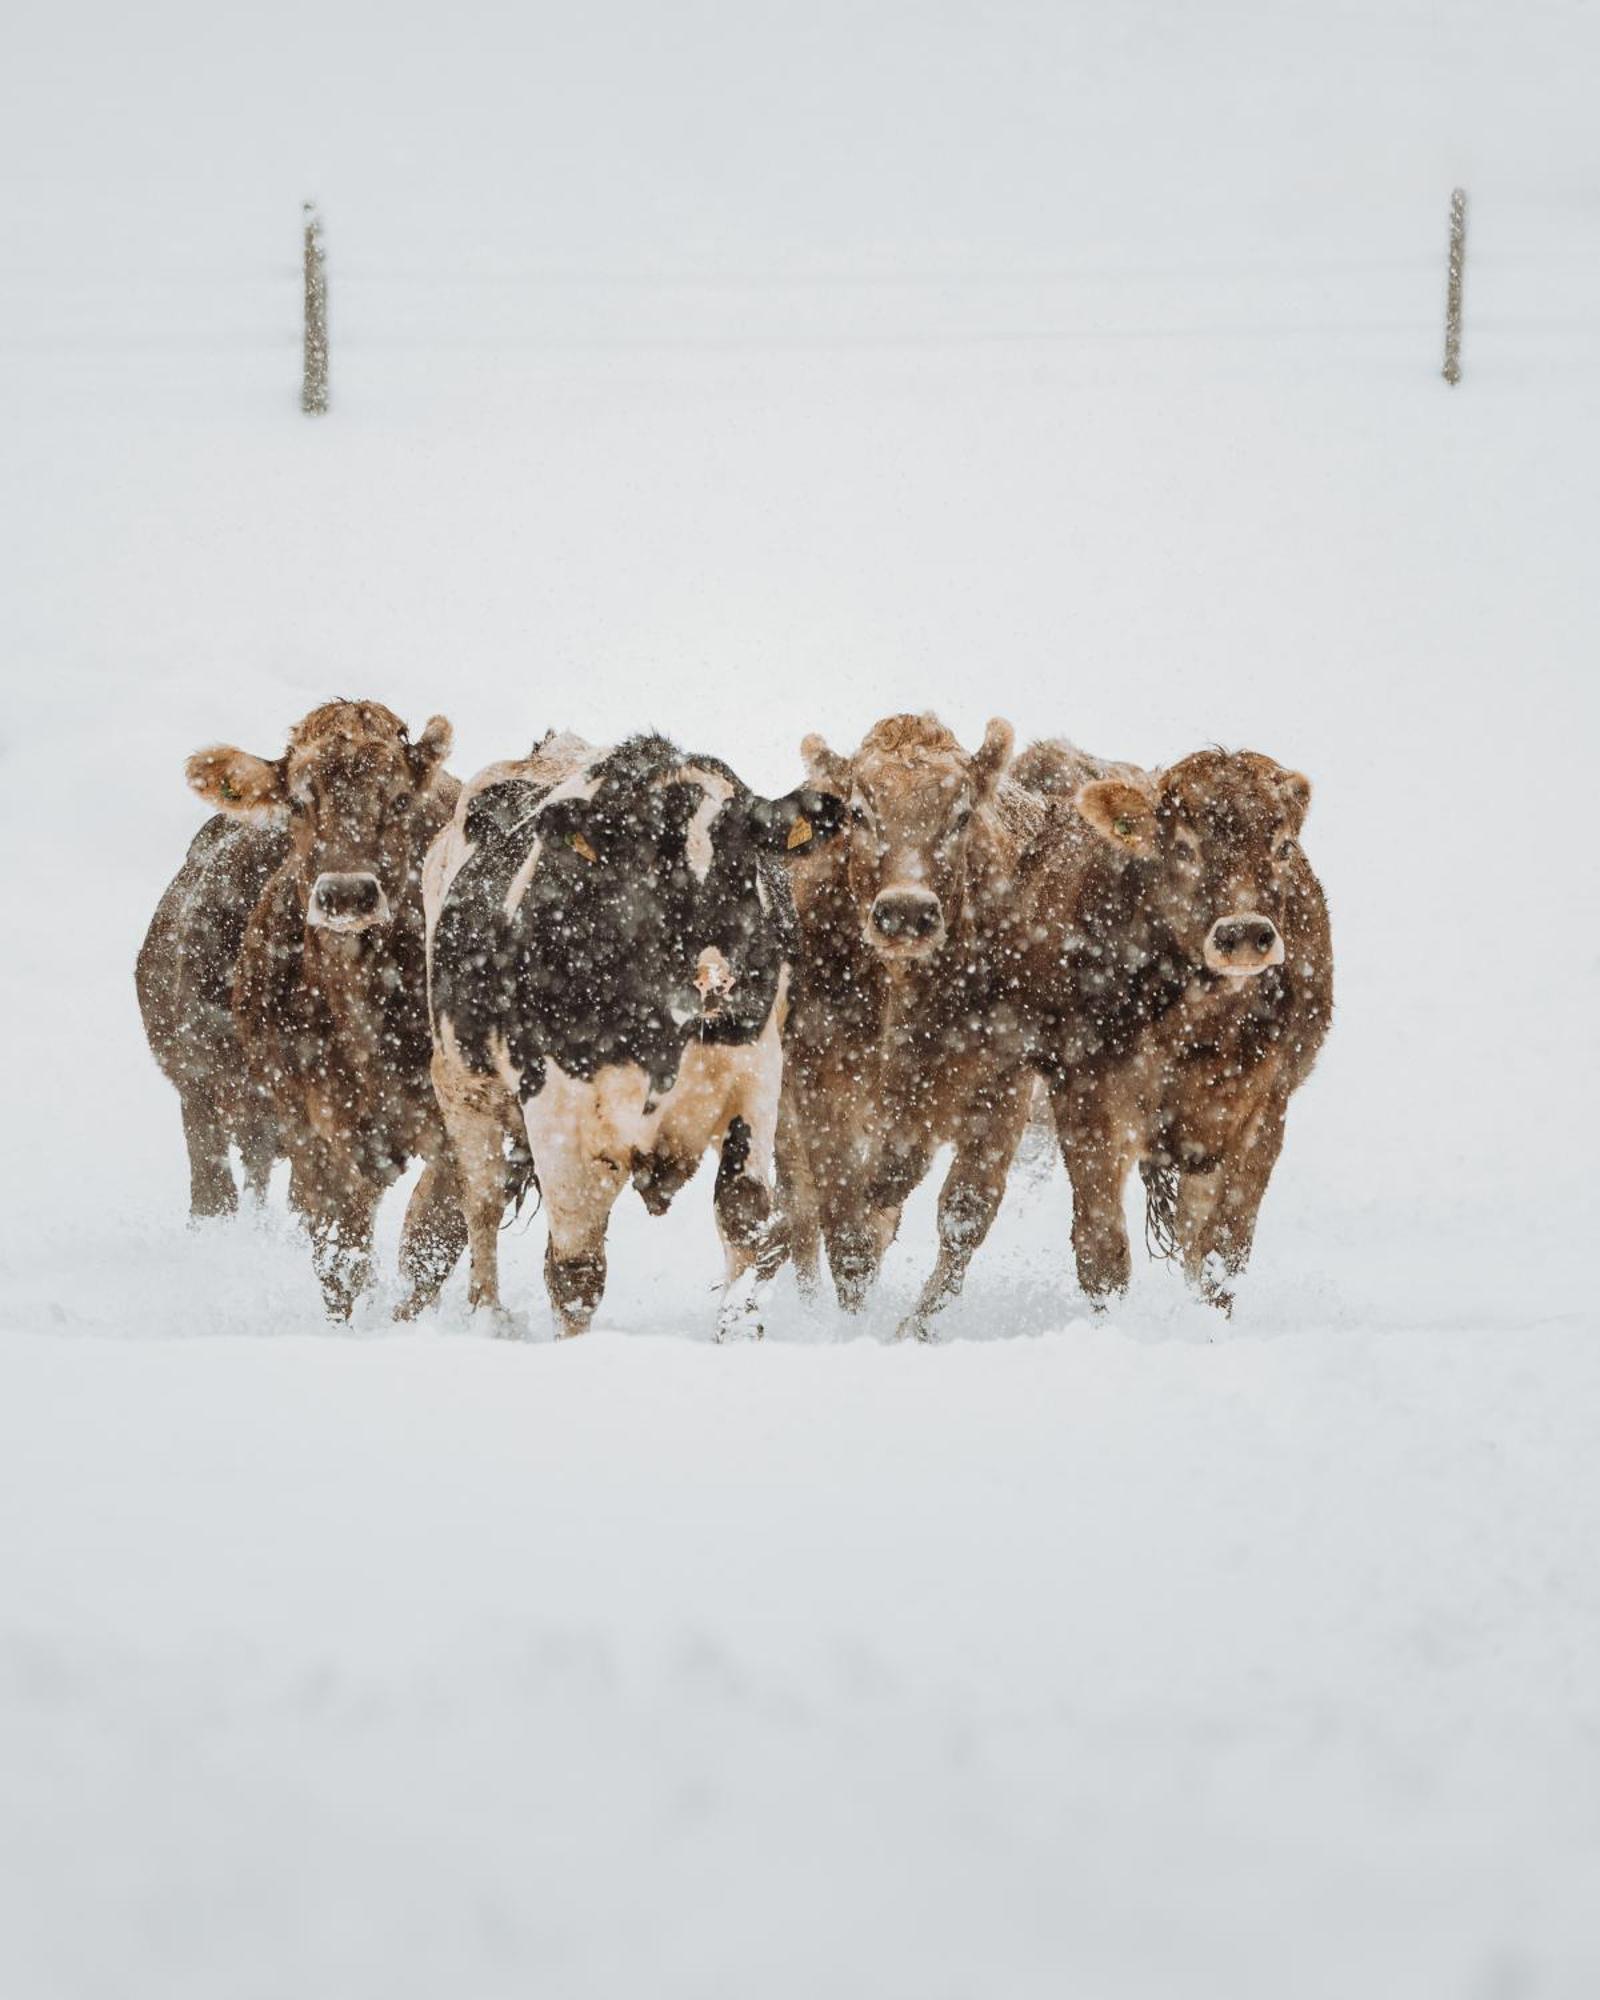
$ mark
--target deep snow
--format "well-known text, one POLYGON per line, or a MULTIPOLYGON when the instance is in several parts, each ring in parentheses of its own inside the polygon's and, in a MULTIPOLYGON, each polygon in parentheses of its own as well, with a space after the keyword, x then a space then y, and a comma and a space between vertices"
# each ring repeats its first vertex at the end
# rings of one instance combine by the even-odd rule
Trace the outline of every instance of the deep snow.
MULTIPOLYGON (((1588 1165, 1596 1119, 1594 442, 1600 409, 1592 13, 1563 7, 975 7, 368 10, 344 0, 242 19, 204 7, 55 7, 22 16, 0 82, 0 604, 5 1170, 0 1277, 0 1987, 9 1997, 687 1993, 1585 1997, 1600 1987, 1600 1493, 1588 1165), (377 1300, 351 1333, 322 1327, 308 1261, 282 1218, 187 1232, 177 1105, 141 1045, 130 971, 141 930, 197 819, 181 760, 219 737, 271 755, 296 715, 335 692, 453 716, 463 774, 557 723, 599 740, 655 723, 782 790, 809 728, 847 748, 879 713, 932 705, 975 743, 989 714, 1152 762, 1219 739, 1303 766, 1318 786, 1305 836, 1335 918, 1339 1017, 1291 1127, 1235 1320, 1214 1321, 1159 1267, 1097 1321, 1069 1285, 1063 1177, 1019 1184, 934 1352, 883 1346, 932 1252, 925 1190, 862 1328, 783 1296, 763 1348, 716 1351, 709 1174, 660 1225, 620 1205, 601 1331, 563 1349, 480 1338, 455 1281, 437 1322, 400 1336, 377 1300), (324 204, 333 312, 333 414, 298 416, 298 201, 324 204), (1471 191, 1463 387, 1438 381, 1448 192, 1471 191)), ((538 1222, 506 1243, 507 1295, 544 1331, 538 1222)))

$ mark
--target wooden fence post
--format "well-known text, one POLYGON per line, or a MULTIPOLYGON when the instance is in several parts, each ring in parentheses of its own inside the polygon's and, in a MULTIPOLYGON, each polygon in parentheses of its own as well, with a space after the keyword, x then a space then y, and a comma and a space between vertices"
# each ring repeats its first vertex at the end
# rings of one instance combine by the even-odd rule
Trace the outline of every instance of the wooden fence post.
POLYGON ((328 366, 327 287, 321 220, 313 203, 304 203, 304 349, 302 409, 307 414, 325 414, 328 407, 328 366))
POLYGON ((1464 189, 1453 189, 1451 200, 1444 366, 1442 371, 1445 381, 1453 387, 1461 380, 1460 352, 1462 325, 1462 283, 1464 256, 1466 198, 1464 189))

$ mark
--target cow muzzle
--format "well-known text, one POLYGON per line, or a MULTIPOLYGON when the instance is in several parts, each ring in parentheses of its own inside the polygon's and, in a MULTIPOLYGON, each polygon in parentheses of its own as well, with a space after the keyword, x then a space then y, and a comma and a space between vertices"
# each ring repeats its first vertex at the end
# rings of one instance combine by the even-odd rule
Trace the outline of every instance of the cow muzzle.
POLYGON ((939 897, 926 889, 890 889, 879 894, 870 908, 869 941, 878 949, 891 955, 916 956, 932 950, 944 935, 944 915, 939 897))
POLYGON ((387 897, 377 877, 369 872, 324 872, 317 877, 309 897, 308 920, 312 926, 337 934, 353 934, 388 922, 391 914, 387 897))
POLYGON ((1284 962, 1285 952, 1282 936, 1273 922, 1259 912, 1248 912, 1215 921, 1207 937, 1204 948, 1205 963, 1210 970, 1228 978, 1250 978, 1284 962))

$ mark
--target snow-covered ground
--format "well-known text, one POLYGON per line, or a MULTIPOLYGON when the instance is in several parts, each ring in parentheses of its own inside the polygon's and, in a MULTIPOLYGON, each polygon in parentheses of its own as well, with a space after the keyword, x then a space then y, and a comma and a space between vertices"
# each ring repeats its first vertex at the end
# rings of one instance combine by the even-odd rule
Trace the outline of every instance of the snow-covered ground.
MULTIPOLYGON (((6 851, 0 1308, 0 1994, 24 2000, 686 1994, 1572 2000, 1600 1991, 1600 1368, 1591 1272, 1600 910, 1593 842, 1600 217, 1591 114, 1600 20, 1560 5, 876 6, 226 10, 98 4, 20 16, 0 76, 0 816, 6 851), (784 789, 809 728, 847 747, 877 714, 932 705, 975 743, 989 714, 1152 762, 1217 739, 1271 751, 1317 783, 1306 839, 1335 915, 1339 1019, 1291 1127, 1236 1318, 1215 1321, 1160 1267, 1096 1320, 1070 1285, 1064 1180, 1021 1181, 934 1351, 885 1344, 930 1255, 931 1197, 919 1198, 864 1325, 782 1298, 762 1348, 711 1347, 717 1255, 706 1179, 661 1224, 619 1207, 601 1330, 563 1348, 482 1338, 456 1279, 434 1324, 395 1333, 380 1298, 351 1331, 329 1331, 285 1214, 189 1232, 176 1104, 144 1050, 131 989, 136 942, 197 818, 181 759, 219 737, 271 754, 299 713, 334 692, 454 718, 462 773, 560 723, 600 741, 654 723, 784 789), (298 201, 324 204, 333 302, 334 413, 298 416, 298 201), (1463 387, 1437 380, 1448 192, 1472 194, 1463 387)), ((507 1295, 544 1329, 538 1221, 506 1244, 507 1295)))

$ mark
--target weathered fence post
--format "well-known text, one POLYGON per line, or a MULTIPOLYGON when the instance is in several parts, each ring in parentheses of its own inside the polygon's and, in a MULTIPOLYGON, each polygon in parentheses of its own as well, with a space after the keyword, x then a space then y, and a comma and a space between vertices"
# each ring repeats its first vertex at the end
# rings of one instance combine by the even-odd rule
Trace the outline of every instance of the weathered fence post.
POLYGON ((1442 371, 1445 381, 1454 387, 1461 379, 1460 352, 1462 324, 1462 283, 1464 256, 1466 197, 1464 190, 1458 188, 1452 191, 1451 202, 1444 367, 1442 371))
POLYGON ((325 414, 328 407, 328 343, 326 270, 320 217, 313 203, 304 203, 304 351, 302 409, 307 414, 325 414))

